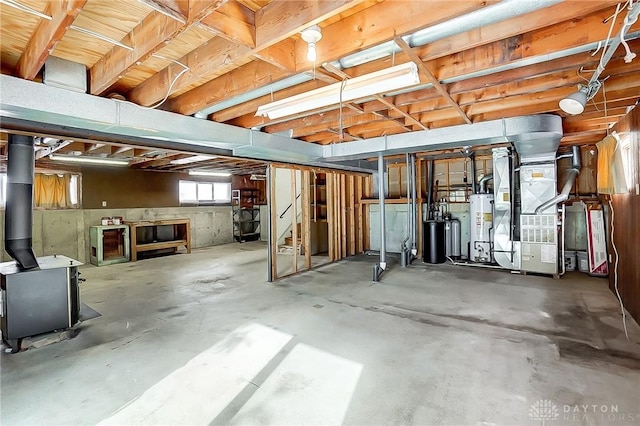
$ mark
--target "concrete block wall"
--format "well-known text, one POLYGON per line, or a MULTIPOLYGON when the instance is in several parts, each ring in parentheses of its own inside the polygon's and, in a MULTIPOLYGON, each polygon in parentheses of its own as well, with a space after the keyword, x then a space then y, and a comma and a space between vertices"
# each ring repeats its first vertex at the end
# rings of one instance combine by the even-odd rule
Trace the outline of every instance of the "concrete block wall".
MULTIPOLYGON (((229 243, 233 241, 232 211, 230 206, 205 206, 199 207, 136 208, 124 209, 44 210, 34 210, 33 217, 33 246, 36 256, 60 254, 74 258, 86 263, 89 259, 90 242, 89 237, 89 226, 100 225, 102 216, 120 216, 127 220, 145 220, 187 218, 191 221, 191 238, 192 248, 197 248, 229 243)), ((0 247, 2 251, 0 255, 0 261, 7 261, 11 260, 4 250, 4 210, 0 214, 0 247)))

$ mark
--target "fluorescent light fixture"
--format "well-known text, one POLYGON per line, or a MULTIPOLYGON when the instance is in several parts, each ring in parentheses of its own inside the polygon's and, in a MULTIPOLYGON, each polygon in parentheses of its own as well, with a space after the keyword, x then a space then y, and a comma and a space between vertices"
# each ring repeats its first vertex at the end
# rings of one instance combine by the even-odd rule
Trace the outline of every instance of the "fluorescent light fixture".
POLYGON ((197 155, 193 156, 180 159, 178 159, 170 161, 170 164, 175 165, 181 165, 188 164, 196 162, 204 161, 217 158, 216 156, 202 155, 197 155))
POLYGON ((416 64, 412 62, 403 64, 351 79, 277 101, 261 106, 257 109, 256 116, 265 116, 271 119, 275 119, 340 103, 341 99, 340 93, 342 90, 342 102, 347 102, 369 96, 388 92, 421 83, 416 64))
POLYGON ((581 114, 584 110, 587 100, 587 93, 588 89, 585 87, 561 100, 559 103, 560 108, 565 112, 572 115, 576 115, 581 114))
POLYGON ((226 177, 231 176, 231 173, 225 172, 210 171, 202 170, 190 170, 188 175, 199 176, 209 176, 226 177))
POLYGON ((86 156, 65 155, 57 154, 52 154, 48 156, 52 161, 69 162, 75 163, 94 164, 113 166, 127 166, 130 160, 114 158, 109 158, 86 156))

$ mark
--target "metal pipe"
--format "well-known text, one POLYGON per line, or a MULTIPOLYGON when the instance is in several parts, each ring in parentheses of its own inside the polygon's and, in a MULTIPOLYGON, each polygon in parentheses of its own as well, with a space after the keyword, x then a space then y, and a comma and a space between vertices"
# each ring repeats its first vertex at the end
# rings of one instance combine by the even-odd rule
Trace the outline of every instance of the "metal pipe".
POLYGON ((274 232, 271 221, 272 216, 271 211, 272 207, 275 211, 275 200, 271 200, 271 189, 272 181, 273 177, 271 171, 271 167, 266 167, 266 190, 267 210, 269 213, 269 217, 267 221, 267 244, 268 248, 267 253, 267 259, 268 275, 267 273, 268 282, 272 282, 274 278, 272 271, 272 266, 273 258, 272 260, 271 250, 272 244, 277 243, 273 237, 273 232, 274 232))
POLYGON ((580 151, 578 146, 572 146, 572 167, 568 173, 567 179, 560 193, 555 197, 542 204, 535 209, 535 214, 541 214, 545 210, 557 204, 567 200, 572 187, 579 173, 581 168, 580 151))
POLYGON ((20 269, 31 269, 37 267, 38 263, 32 248, 33 202, 33 190, 35 159, 34 146, 34 136, 28 136, 9 134, 8 140, 6 200, 5 219, 5 250, 17 263, 20 269))
POLYGON ((412 235, 411 214, 410 215, 411 201, 411 178, 410 159, 410 154, 406 152, 405 156, 406 178, 406 182, 407 186, 406 190, 407 206, 407 237, 405 243, 411 239, 412 235))
POLYGON ((432 211, 431 206, 433 201, 432 198, 433 189, 434 173, 434 160, 430 160, 429 163, 428 177, 427 188, 427 210, 428 208, 427 216, 427 220, 432 220, 432 211))
POLYGON ((417 256, 417 225, 416 218, 417 198, 416 171, 415 154, 411 154, 411 174, 412 196, 412 208, 411 212, 412 234, 412 256, 417 256))
POLYGON ((471 176, 472 174, 471 181, 472 193, 475 194, 477 193, 476 174, 476 166, 475 153, 472 153, 470 156, 471 176))
POLYGON ((380 269, 385 270, 386 268, 386 257, 385 212, 385 195, 384 180, 385 174, 383 153, 379 151, 378 156, 378 191, 379 199, 380 221, 380 261, 379 265, 380 269))
POLYGON ((512 254, 511 259, 513 264, 514 258, 514 246, 516 222, 516 166, 517 154, 514 148, 511 148, 509 157, 510 159, 510 195, 509 193, 511 206, 510 211, 510 237, 512 254))
POLYGON ((489 174, 484 176, 479 180, 479 189, 480 193, 487 193, 487 189, 486 184, 488 181, 493 180, 493 174, 489 174))
MULTIPOLYGON (((629 29, 637 20, 640 13, 640 2, 637 2, 632 8, 628 10, 626 17, 624 19, 624 23, 620 31, 619 35, 615 36, 606 50, 596 70, 589 81, 588 86, 597 85, 599 77, 604 70, 607 64, 611 59, 618 48, 626 36, 629 29)), ((625 60, 627 63, 627 59, 625 56, 625 60)))

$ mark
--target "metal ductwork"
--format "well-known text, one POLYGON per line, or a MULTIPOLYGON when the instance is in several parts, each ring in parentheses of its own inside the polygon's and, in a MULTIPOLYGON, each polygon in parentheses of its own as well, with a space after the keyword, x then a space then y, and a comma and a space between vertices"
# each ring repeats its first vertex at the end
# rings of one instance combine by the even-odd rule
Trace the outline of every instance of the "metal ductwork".
POLYGON ((7 196, 5 214, 5 250, 18 264, 21 269, 31 269, 37 267, 38 263, 32 249, 32 215, 34 168, 34 137, 10 134, 8 140, 7 173, 7 196))
POLYGON ((488 174, 481 178, 478 183, 479 189, 479 193, 487 193, 487 183, 492 180, 493 180, 493 174, 488 174))
POLYGON ((514 168, 513 153, 507 148, 494 148, 492 154, 493 158, 494 194, 494 212, 493 217, 494 239, 494 260, 501 266, 508 269, 516 270, 520 269, 520 241, 514 241, 514 235, 515 219, 514 215, 515 205, 514 188, 515 184, 512 172, 514 168))
POLYGON ((568 173, 567 179, 560 193, 555 197, 539 205, 535 210, 535 214, 540 214, 549 208, 567 200, 570 192, 580 171, 581 167, 580 150, 578 146, 572 146, 572 166, 568 173))

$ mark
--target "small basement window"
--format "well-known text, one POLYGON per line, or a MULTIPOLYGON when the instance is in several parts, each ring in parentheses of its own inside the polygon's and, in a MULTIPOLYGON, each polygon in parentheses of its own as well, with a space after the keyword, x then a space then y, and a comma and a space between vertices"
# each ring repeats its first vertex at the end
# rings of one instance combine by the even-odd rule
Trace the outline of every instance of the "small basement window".
POLYGON ((198 182, 181 180, 179 183, 179 200, 181 204, 197 204, 201 205, 231 203, 231 182, 198 182))
MULTIPOLYGON (((35 173, 33 188, 34 186, 33 199, 35 208, 54 209, 71 209, 80 207, 80 195, 79 174, 57 173, 53 173, 35 173)), ((7 185, 7 174, 3 172, 0 176, 0 206, 4 207, 6 205, 7 185)))

